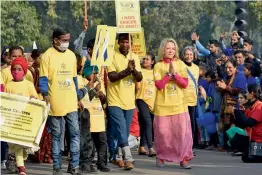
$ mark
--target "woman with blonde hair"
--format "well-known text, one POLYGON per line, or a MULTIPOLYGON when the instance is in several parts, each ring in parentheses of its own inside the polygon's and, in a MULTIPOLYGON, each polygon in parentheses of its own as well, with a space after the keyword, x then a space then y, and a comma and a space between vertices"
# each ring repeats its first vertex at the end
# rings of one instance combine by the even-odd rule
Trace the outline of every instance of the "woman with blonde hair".
POLYGON ((185 94, 185 90, 188 85, 188 77, 186 65, 178 58, 179 54, 177 43, 171 38, 166 38, 161 42, 158 54, 159 62, 155 65, 154 70, 155 85, 157 89, 154 110, 155 117, 154 122, 154 126, 155 146, 157 154, 156 165, 163 168, 165 161, 172 162, 180 162, 180 166, 185 169, 190 169, 189 161, 193 158, 192 146, 193 144, 190 116, 189 117, 187 102, 185 94))

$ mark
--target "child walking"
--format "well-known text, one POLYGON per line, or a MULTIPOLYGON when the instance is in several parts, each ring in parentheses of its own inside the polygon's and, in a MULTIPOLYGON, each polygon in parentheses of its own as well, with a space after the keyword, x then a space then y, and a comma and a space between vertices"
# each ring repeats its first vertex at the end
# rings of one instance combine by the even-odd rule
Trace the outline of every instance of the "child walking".
MULTIPOLYGON (((15 59, 14 59, 11 65, 11 73, 13 77, 13 80, 8 82, 7 83, 5 87, 5 92, 7 93, 19 95, 28 97, 32 98, 36 98, 37 97, 37 93, 34 86, 32 82, 29 81, 24 78, 27 73, 28 69, 27 62, 25 58, 20 57, 15 59)), ((26 175, 24 163, 24 161, 27 157, 27 154, 24 147, 20 145, 14 144, 8 144, 9 146, 9 151, 13 153, 15 153, 16 163, 17 168, 19 173, 19 175, 26 175)), ((8 169, 9 171, 14 172, 14 170, 10 169, 8 169)), ((8 167, 14 168, 14 166, 10 166, 8 167)))
POLYGON ((90 99, 93 99, 96 94, 93 90, 90 90, 95 87, 94 86, 92 82, 88 82, 82 75, 82 59, 80 55, 76 54, 75 53, 77 60, 77 71, 78 75, 77 76, 79 92, 79 100, 80 98, 82 104, 79 104, 79 105, 78 111, 80 123, 79 121, 80 127, 80 169, 85 173, 97 173, 97 172, 96 168, 92 165, 92 158, 93 160, 92 153, 94 148, 91 134, 90 129, 90 114, 88 110, 88 106, 90 103, 90 99))
POLYGON ((107 99, 106 101, 105 90, 103 93, 102 85, 100 81, 100 79, 97 75, 99 71, 97 66, 91 66, 91 62, 90 60, 86 60, 84 67, 83 73, 85 77, 89 82, 93 82, 94 86, 93 91, 95 91, 96 95, 93 99, 90 99, 90 102, 87 108, 90 114, 90 129, 92 138, 98 155, 97 165, 97 169, 103 172, 107 172, 111 170, 106 166, 107 159, 106 157, 107 153, 107 138, 105 130, 105 114, 104 110, 106 109, 107 99))

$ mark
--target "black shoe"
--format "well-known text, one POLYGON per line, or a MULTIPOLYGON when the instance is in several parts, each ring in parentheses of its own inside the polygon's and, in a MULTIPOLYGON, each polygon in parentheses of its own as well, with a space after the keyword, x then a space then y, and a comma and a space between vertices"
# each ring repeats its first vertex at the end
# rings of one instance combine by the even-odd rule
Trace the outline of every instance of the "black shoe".
POLYGON ((53 175, 63 175, 63 174, 60 168, 56 169, 53 170, 53 175))
POLYGON ((98 172, 96 168, 92 165, 90 165, 86 163, 85 163, 81 165, 81 168, 82 172, 92 174, 97 174, 98 172))
POLYGON ((205 149, 207 146, 208 145, 200 144, 195 148, 198 149, 205 149))
POLYGON ((11 155, 8 155, 8 159, 6 163, 6 168, 7 172, 11 174, 15 174, 18 173, 18 169, 17 169, 15 156, 13 154, 9 154, 11 155))
POLYGON ((74 168, 76 169, 72 169, 71 172, 72 175, 82 175, 82 173, 81 173, 79 168, 74 168))
POLYGON ((67 173, 71 173, 73 168, 72 164, 70 163, 68 164, 67 173))
POLYGON ((96 168, 102 172, 109 172, 110 170, 110 168, 109 168, 104 164, 100 165, 96 168))
POLYGON ((193 150, 193 155, 196 156, 196 152, 194 151, 193 150))

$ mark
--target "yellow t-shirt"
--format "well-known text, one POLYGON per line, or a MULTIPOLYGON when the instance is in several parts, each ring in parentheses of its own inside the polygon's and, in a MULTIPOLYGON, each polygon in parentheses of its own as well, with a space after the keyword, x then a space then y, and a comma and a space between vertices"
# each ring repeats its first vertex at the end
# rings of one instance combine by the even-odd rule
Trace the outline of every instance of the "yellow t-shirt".
MULTIPOLYGON (((6 84, 14 79, 13 78, 13 77, 11 73, 11 66, 8 67, 2 70, 2 77, 4 84, 6 84)), ((28 70, 26 76, 25 74, 25 79, 33 83, 34 83, 34 80, 31 72, 28 70)))
POLYGON ((2 72, 0 70, 0 85, 4 84, 3 78, 2 77, 2 72))
POLYGON ((25 74, 25 79, 26 79, 31 82, 34 83, 34 79, 32 74, 31 71, 28 70, 26 76, 25 74))
POLYGON ((22 81, 17 82, 13 81, 9 81, 5 86, 5 92, 7 93, 19 95, 29 97, 33 96, 33 97, 37 98, 38 96, 34 86, 33 83, 25 79, 22 81))
POLYGON ((142 99, 149 107, 150 111, 153 111, 155 100, 156 93, 156 89, 155 85, 154 78, 153 70, 150 70, 142 69, 143 80, 141 82, 137 83, 137 86, 136 99, 142 99))
POLYGON ((50 98, 50 102, 51 108, 49 114, 51 116, 64 116, 69 113, 77 111, 77 99, 76 88, 72 77, 77 77, 77 69, 76 58, 73 52, 68 49, 63 53, 62 52, 58 52, 55 48, 51 47, 43 55, 40 64, 40 77, 48 77, 48 94, 50 98))
MULTIPOLYGON (((90 114, 90 132, 101 132, 105 131, 105 114, 99 98, 98 97, 94 97, 91 102, 89 99, 89 95, 87 93, 84 98, 81 101, 86 109, 88 109, 88 110, 90 114)), ((84 87, 87 83, 88 85, 88 80, 84 78, 80 75, 77 76, 78 80, 78 85, 79 89, 84 87)), ((97 82, 93 85, 97 86, 95 85, 99 82, 97 82)))
POLYGON ((106 93, 105 87, 104 72, 105 68, 102 66, 98 66, 98 68, 99 74, 98 72, 97 77, 99 81, 101 84, 101 90, 105 95, 106 93))
MULTIPOLYGON (((158 116, 163 116, 174 115, 186 112, 188 111, 187 103, 184 92, 184 89, 180 88, 174 81, 169 81, 162 90, 156 90, 156 97, 154 109, 154 114, 158 116)), ((162 61, 157 63, 154 67, 154 73, 155 81, 160 80, 169 72, 169 64, 167 64, 162 61)), ((188 77, 187 72, 185 64, 180 60, 178 58, 177 60, 173 62, 174 66, 175 72, 182 77, 188 77)))
MULTIPOLYGON (((111 82, 109 79, 108 83, 107 94, 108 106, 115 106, 119 107, 124 110, 128 110, 136 108, 135 107, 135 81, 132 75, 130 75, 119 81, 115 82, 111 82)), ((119 51, 115 51, 113 58, 112 65, 108 67, 108 73, 115 71, 116 72, 120 72, 127 68, 129 59, 131 58, 131 53, 129 52, 127 56, 122 55, 119 51)), ((132 52, 132 57, 135 61, 136 69, 137 71, 141 71, 140 61, 138 57, 138 56, 133 53, 132 52)))
MULTIPOLYGON (((190 77, 188 73, 188 84, 189 82, 187 89, 185 90, 187 101, 188 106, 196 106, 197 102, 196 88, 198 88, 198 85, 195 86, 194 82, 193 81, 190 77)), ((187 68, 191 73, 195 79, 196 83, 198 83, 199 74, 199 70, 198 66, 192 63, 191 67, 186 65, 187 68)))
POLYGON ((105 131, 105 113, 102 106, 99 98, 98 97, 94 97, 90 103, 88 110, 90 114, 90 132, 101 132, 105 131))
MULTIPOLYGON (((84 87, 84 86, 88 84, 88 80, 81 76, 82 75, 77 75, 78 84, 78 88, 80 89, 84 87)), ((85 106, 83 107, 87 109, 90 104, 89 96, 88 93, 84 96, 85 97, 81 99, 82 104, 85 106)))

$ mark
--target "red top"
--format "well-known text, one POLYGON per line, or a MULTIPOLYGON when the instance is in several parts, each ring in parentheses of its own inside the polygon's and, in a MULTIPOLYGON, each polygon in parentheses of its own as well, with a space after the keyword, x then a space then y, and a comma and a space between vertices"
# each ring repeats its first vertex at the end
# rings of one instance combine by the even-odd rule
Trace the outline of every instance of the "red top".
POLYGON ((139 137, 140 135, 140 131, 138 119, 138 112, 135 108, 134 113, 134 114, 132 122, 130 126, 130 134, 131 134, 136 137, 139 137))
MULTIPOLYGON (((249 118, 251 118, 255 119, 258 123, 252 128, 251 139, 252 140, 256 142, 262 142, 262 103, 261 101, 257 101, 249 108, 245 111, 245 115, 249 118)), ((250 132, 251 128, 246 128, 246 130, 250 137, 250 132)))
POLYGON ((4 84, 1 84, 0 87, 0 91, 3 92, 4 92, 4 84))

